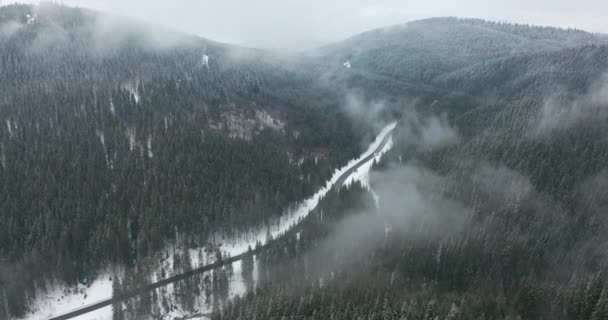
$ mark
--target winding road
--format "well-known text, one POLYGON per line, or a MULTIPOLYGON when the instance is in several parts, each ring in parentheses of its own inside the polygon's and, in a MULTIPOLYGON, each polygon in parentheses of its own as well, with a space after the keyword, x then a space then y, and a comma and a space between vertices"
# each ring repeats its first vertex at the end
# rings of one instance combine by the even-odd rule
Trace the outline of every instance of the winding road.
MULTIPOLYGON (((264 250, 278 243, 284 238, 300 230, 302 224, 300 223, 292 228, 276 239, 268 242, 264 245, 238 255, 215 262, 184 273, 167 278, 124 294, 89 304, 63 314, 49 317, 44 320, 61 320, 70 319, 111 305, 114 303, 126 300, 141 294, 193 276, 202 273, 213 270, 240 260, 251 255, 255 255, 264 250)), ((348 177, 369 161, 370 161, 385 147, 392 135, 394 128, 386 132, 381 142, 374 151, 341 174, 333 186, 333 188, 340 188, 348 177)))

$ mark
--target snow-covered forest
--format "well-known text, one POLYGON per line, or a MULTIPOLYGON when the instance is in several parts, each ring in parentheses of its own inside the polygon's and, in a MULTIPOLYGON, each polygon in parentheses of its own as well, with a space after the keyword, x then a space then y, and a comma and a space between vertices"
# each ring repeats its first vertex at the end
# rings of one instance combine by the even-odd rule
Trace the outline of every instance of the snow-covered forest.
POLYGON ((230 45, 86 9, 49 4, 0 6, 0 319, 36 319, 55 316, 101 301, 112 302, 85 315, 81 319, 502 319, 608 319, 608 287, 603 279, 608 266, 603 247, 608 240, 605 214, 608 185, 608 36, 577 30, 453 18, 433 18, 370 31, 303 53, 285 54, 230 45), (242 254, 242 259, 124 299, 118 299, 148 285, 242 254))

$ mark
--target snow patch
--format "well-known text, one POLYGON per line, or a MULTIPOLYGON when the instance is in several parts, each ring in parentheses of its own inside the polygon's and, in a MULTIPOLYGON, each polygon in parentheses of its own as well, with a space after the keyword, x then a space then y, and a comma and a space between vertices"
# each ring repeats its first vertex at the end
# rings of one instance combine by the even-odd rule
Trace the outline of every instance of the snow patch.
POLYGON ((98 138, 99 138, 102 145, 105 149, 105 136, 103 132, 99 130, 96 131, 98 138))
POLYGON ((343 186, 347 186, 351 184, 356 181, 358 181, 369 191, 370 191, 375 201, 377 206, 379 202, 379 197, 374 191, 370 183, 369 178, 369 174, 374 163, 380 161, 383 155, 389 151, 393 146, 393 140, 391 136, 384 147, 369 161, 364 164, 360 167, 354 172, 344 181, 343 186))
POLYGON ((138 85, 136 84, 129 83, 123 86, 123 88, 129 92, 133 97, 135 101, 135 102, 137 105, 140 101, 140 95, 138 87, 138 85))
POLYGON ((26 14, 27 24, 30 25, 34 23, 35 23, 36 19, 37 19, 37 15, 35 14, 26 14))
POLYGON ((115 105, 114 105, 112 100, 110 98, 110 111, 113 116, 117 115, 116 114, 115 105))
POLYGON ((1 145, 0 143, 0 163, 1 163, 3 168, 6 169, 6 161, 7 163, 6 153, 4 145, 4 143, 3 141, 1 145))
POLYGON ((233 298, 237 296, 243 296, 247 290, 247 286, 245 281, 242 275, 242 261, 237 261, 232 264, 233 268, 234 274, 229 281, 230 288, 229 289, 229 298, 233 298))
POLYGON ((285 123, 282 121, 278 119, 274 118, 265 110, 256 110, 255 113, 256 117, 261 123, 264 127, 271 128, 278 131, 282 131, 285 127, 285 123))
MULTIPOLYGON (((24 320, 37 320, 46 318, 85 306, 111 297, 112 289, 112 283, 109 273, 105 273, 96 280, 92 282, 89 286, 80 284, 74 288, 67 289, 62 286, 57 286, 51 289, 36 300, 31 306, 33 312, 25 316, 24 320)), ((76 319, 83 320, 112 320, 112 309, 110 305, 91 313, 80 316, 76 319)))
POLYGON ((242 110, 232 110, 226 112, 221 115, 221 121, 210 124, 210 127, 219 130, 226 129, 229 136, 233 139, 241 139, 247 141, 251 140, 256 135, 266 128, 282 132, 284 131, 285 123, 281 120, 272 116, 267 110, 256 110, 250 113, 242 110))
POLYGON ((169 122, 169 120, 167 116, 164 116, 163 120, 165 132, 169 131, 168 130, 169 122))
POLYGON ((207 54, 203 54, 201 58, 201 65, 206 68, 209 68, 209 56, 207 54))
POLYGON ((110 161, 106 146, 105 141, 105 135, 103 131, 99 130, 96 131, 96 132, 99 139, 102 145, 104 152, 106 164, 109 168, 113 168, 113 166, 111 162, 110 161))
POLYGON ((12 138, 13 136, 13 132, 10 120, 8 119, 5 120, 5 121, 8 131, 10 137, 12 138))
POLYGON ((297 157, 293 154, 291 152, 287 151, 287 156, 289 160, 290 165, 296 166, 297 167, 301 167, 304 163, 306 159, 305 157, 301 156, 302 157, 297 157))
POLYGON ((146 147, 147 145, 147 150, 148 158, 152 158, 153 157, 152 146, 152 137, 150 134, 148 137, 146 147))
POLYGON ((134 127, 130 127, 126 129, 126 134, 129 141, 129 150, 132 152, 137 145, 136 140, 136 131, 134 127))

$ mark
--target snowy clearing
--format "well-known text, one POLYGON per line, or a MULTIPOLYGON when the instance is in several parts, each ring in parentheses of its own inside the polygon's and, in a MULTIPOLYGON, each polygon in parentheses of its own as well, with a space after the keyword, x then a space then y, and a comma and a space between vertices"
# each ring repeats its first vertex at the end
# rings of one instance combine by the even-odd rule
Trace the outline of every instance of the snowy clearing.
MULTIPOLYGON (((112 283, 109 272, 100 276, 88 287, 84 285, 80 284, 76 287, 71 288, 61 287, 57 287, 52 289, 34 302, 31 306, 35 312, 27 315, 24 319, 31 320, 38 320, 79 308, 111 297, 112 289, 112 283)), ((104 320, 108 320, 112 319, 112 311, 111 306, 107 306, 89 314, 83 315, 74 319, 104 320)))

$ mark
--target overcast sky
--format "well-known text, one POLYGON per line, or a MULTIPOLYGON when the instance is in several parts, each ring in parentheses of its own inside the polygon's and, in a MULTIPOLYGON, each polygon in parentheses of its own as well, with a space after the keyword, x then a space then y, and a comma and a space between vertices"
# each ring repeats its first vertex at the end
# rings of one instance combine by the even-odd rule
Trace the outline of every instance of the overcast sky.
MULTIPOLYGON (((608 0, 397 0, 123 0, 66 0, 58 2, 96 9, 163 25, 219 41, 273 49, 302 49, 344 38, 369 29, 424 18, 442 16, 474 17, 494 20, 578 28, 594 32, 608 32, 608 0)), ((0 0, 0 4, 14 2, 10 0, 0 0)), ((21 0, 20 2, 37 2, 34 0, 21 0)))

